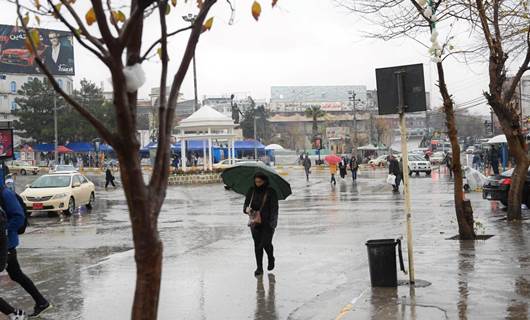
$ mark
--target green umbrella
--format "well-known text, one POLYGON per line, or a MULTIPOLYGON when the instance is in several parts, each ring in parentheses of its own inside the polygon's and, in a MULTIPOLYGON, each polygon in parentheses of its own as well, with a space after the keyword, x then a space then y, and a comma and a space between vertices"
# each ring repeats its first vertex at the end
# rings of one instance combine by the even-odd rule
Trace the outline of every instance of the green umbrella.
POLYGON ((254 186, 254 176, 257 172, 261 172, 267 176, 269 180, 269 186, 276 191, 279 200, 283 200, 292 194, 290 184, 284 179, 272 168, 267 166, 261 162, 243 162, 225 170, 221 175, 224 183, 231 189, 240 194, 246 195, 249 189, 254 186))

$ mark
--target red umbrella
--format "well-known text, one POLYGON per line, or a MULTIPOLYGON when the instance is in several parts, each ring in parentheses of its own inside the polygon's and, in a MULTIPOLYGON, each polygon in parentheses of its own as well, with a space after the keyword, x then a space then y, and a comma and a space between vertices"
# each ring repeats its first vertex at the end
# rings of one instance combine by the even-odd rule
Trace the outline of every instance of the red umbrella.
POLYGON ((64 146, 58 146, 57 148, 57 152, 62 154, 66 153, 70 153, 74 152, 70 149, 64 146))
POLYGON ((332 155, 328 155, 323 159, 329 164, 335 165, 341 162, 342 160, 343 159, 338 156, 333 154, 332 155))

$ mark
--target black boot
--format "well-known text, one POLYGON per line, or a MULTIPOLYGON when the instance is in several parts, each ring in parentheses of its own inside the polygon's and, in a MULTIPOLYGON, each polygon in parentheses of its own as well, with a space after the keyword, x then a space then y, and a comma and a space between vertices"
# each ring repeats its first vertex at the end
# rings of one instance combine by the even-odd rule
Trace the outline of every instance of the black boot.
POLYGON ((255 271, 254 274, 256 277, 259 276, 263 275, 263 269, 262 267, 258 267, 255 271))
POLYGON ((275 267, 275 258, 273 257, 269 257, 268 260, 268 265, 267 269, 268 271, 272 271, 275 267))

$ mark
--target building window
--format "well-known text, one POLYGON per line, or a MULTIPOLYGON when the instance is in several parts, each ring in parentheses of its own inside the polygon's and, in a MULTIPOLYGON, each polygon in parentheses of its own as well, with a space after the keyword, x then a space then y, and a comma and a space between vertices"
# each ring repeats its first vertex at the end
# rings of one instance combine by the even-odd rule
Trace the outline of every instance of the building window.
POLYGON ((17 107, 16 103, 17 102, 13 101, 11 103, 11 111, 15 111, 17 107))
POLYGON ((63 80, 62 79, 58 79, 58 83, 61 89, 63 88, 63 80))
POLYGON ((10 84, 10 90, 12 93, 16 93, 17 89, 17 86, 15 81, 12 81, 10 84))

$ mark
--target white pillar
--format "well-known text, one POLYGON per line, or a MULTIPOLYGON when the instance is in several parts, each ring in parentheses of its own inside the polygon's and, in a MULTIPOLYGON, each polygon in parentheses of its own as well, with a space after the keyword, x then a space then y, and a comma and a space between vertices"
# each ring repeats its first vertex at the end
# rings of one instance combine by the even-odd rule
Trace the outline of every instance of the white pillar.
POLYGON ((183 171, 186 171, 187 160, 186 153, 186 142, 185 138, 182 138, 181 141, 181 159, 182 167, 183 171))
POLYGON ((213 161, 212 152, 212 139, 210 138, 208 138, 208 148, 209 170, 213 170, 213 166, 212 165, 213 161))
POLYGON ((203 145, 203 169, 206 170, 207 170, 206 153, 206 141, 204 140, 202 141, 203 145))
POLYGON ((233 159, 234 164, 235 164, 235 160, 237 157, 236 153, 235 152, 235 138, 232 139, 232 146, 231 144, 233 159))
POLYGON ((231 164, 233 164, 233 159, 232 150, 231 145, 232 147, 232 139, 228 139, 227 146, 229 162, 231 164))

